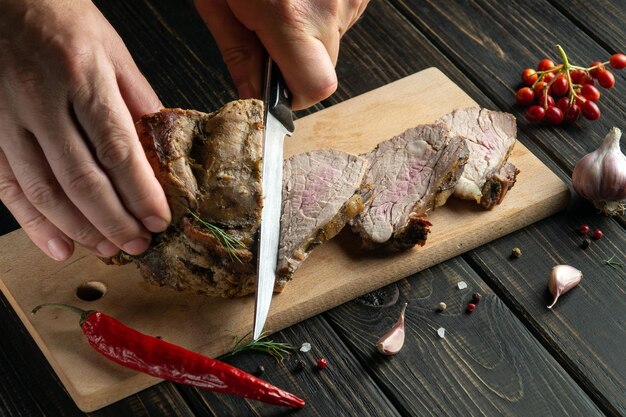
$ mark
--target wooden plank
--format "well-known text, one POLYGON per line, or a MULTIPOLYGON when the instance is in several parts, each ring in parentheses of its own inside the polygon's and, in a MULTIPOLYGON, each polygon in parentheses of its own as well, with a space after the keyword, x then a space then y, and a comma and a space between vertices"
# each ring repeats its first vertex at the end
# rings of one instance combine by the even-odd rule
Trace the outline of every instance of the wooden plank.
MULTIPOLYGON (((15 263, 1 271, 3 290, 81 408, 93 410, 154 384, 157 380, 113 366, 80 343, 80 335, 75 329, 75 319, 65 314, 47 314, 34 320, 26 313, 40 302, 76 303, 75 290, 83 281, 94 280, 102 282, 110 291, 91 306, 81 303, 85 308, 99 308, 148 333, 161 335, 167 339, 215 357, 229 349, 233 332, 240 335, 248 332, 253 309, 253 297, 234 300, 215 299, 178 293, 170 290, 149 289, 141 283, 134 265, 117 268, 107 267, 85 251, 80 251, 67 262, 57 263, 44 257, 20 230, 0 239, 0 257, 15 256, 15 263), (124 302, 124 296, 133 299, 133 303, 124 302)), ((473 248, 551 214, 563 207, 570 195, 563 183, 522 146, 517 144, 510 160, 524 172, 502 205, 491 211, 485 211, 468 202, 453 201, 430 216, 435 225, 427 246, 392 256, 382 257, 346 249, 359 247, 354 237, 349 235, 319 247, 296 273, 294 280, 281 295, 275 298, 267 325, 268 330, 279 330, 377 288, 473 248), (544 193, 535 193, 541 187, 544 193)), ((359 152, 372 148, 380 141, 420 123, 430 122, 453 109, 473 105, 471 99, 436 69, 430 69, 298 120, 296 134, 286 145, 286 155, 319 147, 331 147, 359 152)))
MULTIPOLYGON (((365 298, 347 303, 325 314, 333 326, 356 355, 362 365, 372 371, 376 382, 385 388, 387 394, 403 416, 430 416, 453 415, 489 416, 502 415, 523 416, 570 415, 603 416, 599 409, 502 302, 462 260, 456 258, 412 276, 365 298), (397 318, 400 306, 408 302, 405 320, 406 336, 404 347, 395 357, 383 357, 374 348, 377 339, 389 329, 397 318), (484 295, 473 313, 468 314, 466 309, 475 291, 484 295), (447 304, 446 310, 440 313, 436 308, 441 301, 447 304), (441 339, 436 332, 440 328, 445 328, 445 337, 441 339), (457 284, 462 281, 468 284, 467 289, 459 289, 457 284)), ((498 264, 509 265, 505 253, 504 259, 498 259, 498 264)))
MULTIPOLYGON (((368 373, 369 369, 360 365, 339 337, 321 316, 316 316, 301 324, 293 326, 271 337, 275 340, 288 342, 299 348, 305 341, 311 344, 311 351, 304 353, 297 351, 286 357, 281 364, 267 355, 251 353, 241 354, 227 360, 241 369, 253 372, 261 365, 266 369, 262 377, 269 381, 290 390, 305 400, 307 406, 297 412, 297 416, 396 416, 400 415, 386 397, 374 383, 368 373), (315 366, 317 359, 322 357, 328 360, 328 368, 321 370, 315 366), (301 359, 306 365, 304 369, 299 370, 297 363, 301 359)), ((284 409, 260 403, 212 393, 181 386, 189 399, 189 403, 198 416, 280 416, 284 415, 284 409)))

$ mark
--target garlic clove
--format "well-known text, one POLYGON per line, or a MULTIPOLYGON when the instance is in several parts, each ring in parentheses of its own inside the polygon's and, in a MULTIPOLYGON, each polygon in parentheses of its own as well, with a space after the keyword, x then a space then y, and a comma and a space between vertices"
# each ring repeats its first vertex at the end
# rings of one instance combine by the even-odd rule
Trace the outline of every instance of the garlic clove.
POLYGON ((390 330, 378 340, 376 347, 379 352, 386 355, 395 355, 400 351, 404 343, 405 335, 404 323, 405 311, 408 303, 405 303, 402 309, 398 320, 390 330))
POLYGON ((569 265, 557 265, 552 269, 548 284, 549 291, 554 297, 553 303, 547 307, 550 309, 555 305, 560 295, 564 294, 579 284, 583 276, 581 271, 569 265))
POLYGON ((573 186, 577 193, 584 198, 593 202, 596 207, 606 214, 613 215, 623 212, 626 206, 626 156, 620 151, 620 144, 621 130, 614 126, 606 136, 599 148, 583 157, 576 165, 572 174, 572 180, 573 186))

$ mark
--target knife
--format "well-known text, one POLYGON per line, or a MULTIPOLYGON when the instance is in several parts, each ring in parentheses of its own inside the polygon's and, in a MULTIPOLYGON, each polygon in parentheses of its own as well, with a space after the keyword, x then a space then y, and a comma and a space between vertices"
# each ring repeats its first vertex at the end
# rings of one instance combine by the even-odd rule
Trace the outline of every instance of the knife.
POLYGON ((262 178, 263 202, 259 238, 257 272, 257 282, 253 330, 253 340, 257 340, 261 335, 269 312, 275 282, 280 232, 280 220, 282 204, 283 145, 285 136, 293 133, 294 129, 293 116, 291 108, 292 97, 277 66, 268 56, 265 72, 263 93, 265 126, 263 142, 262 178))

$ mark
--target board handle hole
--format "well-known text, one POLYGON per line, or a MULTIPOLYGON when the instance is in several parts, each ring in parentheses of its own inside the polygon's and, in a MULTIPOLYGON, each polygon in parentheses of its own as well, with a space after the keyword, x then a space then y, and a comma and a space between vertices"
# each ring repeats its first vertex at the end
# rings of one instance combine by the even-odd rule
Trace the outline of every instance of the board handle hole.
POLYGON ((76 292, 76 296, 80 299, 84 301, 94 301, 99 299, 103 297, 107 292, 107 288, 105 284, 99 281, 90 281, 82 284, 77 287, 76 292))

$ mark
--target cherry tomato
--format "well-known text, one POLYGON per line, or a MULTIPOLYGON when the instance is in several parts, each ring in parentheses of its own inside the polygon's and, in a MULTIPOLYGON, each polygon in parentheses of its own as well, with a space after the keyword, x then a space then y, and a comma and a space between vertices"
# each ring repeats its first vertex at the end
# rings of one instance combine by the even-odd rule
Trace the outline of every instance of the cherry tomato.
POLYGON ((586 224, 580 224, 579 229, 581 234, 586 235, 589 233, 590 229, 590 227, 586 224))
POLYGON ((538 65, 537 69, 540 71, 545 71, 551 69, 555 67, 555 65, 553 61, 549 59, 542 59, 538 64, 538 65))
POLYGON ((526 119, 531 122, 538 122, 542 120, 545 116, 545 112, 544 108, 538 105, 534 105, 534 106, 529 107, 525 114, 526 119))
POLYGON ((603 237, 603 232, 599 229, 595 229, 592 236, 593 236, 594 239, 599 239, 603 237))
POLYGON ((564 114, 566 113, 568 108, 569 108, 570 101, 569 97, 561 97, 556 103, 556 107, 558 107, 564 114))
POLYGON ((622 54, 615 54, 610 57, 609 62, 611 67, 615 69, 622 70, 620 69, 626 68, 626 55, 622 54))
POLYGON ((547 95, 543 94, 539 97, 538 104, 544 107, 544 109, 555 105, 555 103, 554 99, 551 95, 547 95))
POLYGON ((533 101, 535 97, 534 91, 529 87, 522 87, 517 91, 516 96, 516 102, 522 106, 526 106, 530 105, 533 101))
POLYGON ((545 74, 543 80, 544 81, 548 83, 554 79, 556 75, 552 72, 545 74))
POLYGON ((600 98, 600 91, 594 86, 587 84, 581 88, 581 94, 585 99, 593 101, 598 101, 600 98))
POLYGON ((575 123, 578 119, 581 113, 581 111, 580 107, 576 104, 571 104, 565 113, 565 116, 564 121, 569 124, 571 124, 575 123))
MULTIPOLYGON (((534 90, 535 96, 539 97, 540 96, 542 95, 544 91, 544 87, 546 87, 548 83, 541 81, 535 85, 534 90)), ((550 90, 548 89, 547 89, 548 91, 550 90)))
POLYGON ((569 87, 569 84, 567 79, 565 76, 561 75, 561 76, 557 77, 555 81, 551 84, 552 93, 557 96, 561 96, 565 95, 568 91, 569 87))
POLYGON ((551 106, 546 109, 545 114, 545 118, 548 123, 552 125, 557 125, 561 124, 564 120, 564 113, 562 110, 555 106, 551 106))
POLYGON ((586 100, 581 107, 581 112, 584 117, 589 120, 596 120, 600 117, 601 113, 600 109, 596 103, 590 100, 586 100))
POLYGON ((602 70, 598 72, 597 76, 597 80, 600 85, 604 88, 608 89, 612 88, 615 84, 615 79, 613 74, 608 70, 602 70))
POLYGON ((598 72, 605 69, 605 67, 603 63, 599 61, 595 61, 590 64, 590 67, 596 67, 598 68, 594 68, 589 71, 590 75, 594 78, 598 78, 597 77, 598 72))
POLYGON ((538 78, 538 76, 535 70, 531 68, 526 68, 522 73, 521 77, 522 83, 523 83, 528 86, 531 86, 538 78))
POLYGON ((579 69, 577 69, 570 72, 570 77, 573 84, 584 84, 588 77, 589 78, 590 78, 586 71, 579 69))

